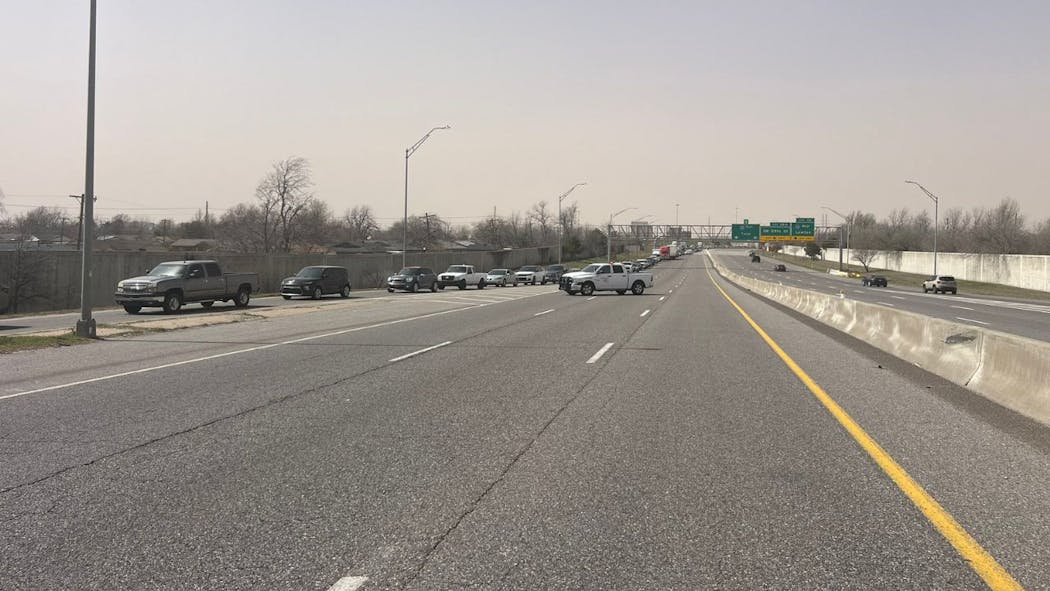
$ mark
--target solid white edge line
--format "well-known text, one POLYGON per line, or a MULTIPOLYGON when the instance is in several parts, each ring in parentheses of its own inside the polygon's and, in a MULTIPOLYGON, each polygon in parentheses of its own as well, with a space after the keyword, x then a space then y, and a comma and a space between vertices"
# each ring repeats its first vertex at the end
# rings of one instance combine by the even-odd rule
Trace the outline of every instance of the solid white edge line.
POLYGON ((585 363, 592 364, 599 360, 614 344, 613 342, 608 342, 596 353, 585 363))
POLYGON ((432 350, 452 344, 452 341, 445 341, 445 342, 435 345, 410 353, 394 358, 389 360, 390 363, 396 362, 413 357, 432 350))
POLYGON ((976 309, 972 308, 966 307, 963 306, 954 305, 950 306, 952 308, 970 311, 974 311, 976 309))
POLYGON ((647 309, 641 313, 640 316, 640 317, 644 317, 648 315, 651 312, 649 311, 651 310, 647 309))
POLYGON ((883 305, 891 307, 895 307, 895 305, 891 303, 881 301, 877 301, 876 303, 882 305, 883 305))
POLYGON ((962 317, 956 317, 956 319, 966 322, 970 322, 975 323, 982 325, 988 325, 991 323, 962 317))
POLYGON ((534 316, 539 316, 544 315, 550 313, 554 311, 554 309, 550 309, 540 312, 534 314, 534 316))
POLYGON ((365 583, 370 579, 365 576, 347 576, 340 579, 329 588, 328 591, 355 591, 361 587, 365 583))

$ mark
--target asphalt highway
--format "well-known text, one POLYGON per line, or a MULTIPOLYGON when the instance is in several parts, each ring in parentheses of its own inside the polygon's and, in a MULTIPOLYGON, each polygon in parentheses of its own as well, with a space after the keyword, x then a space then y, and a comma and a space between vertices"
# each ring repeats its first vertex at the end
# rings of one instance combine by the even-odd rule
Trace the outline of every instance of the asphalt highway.
POLYGON ((710 254, 737 273, 813 291, 838 295, 865 302, 872 303, 964 324, 1007 333, 1043 341, 1050 340, 1050 303, 967 295, 964 290, 956 294, 923 293, 920 285, 900 285, 892 283, 887 287, 863 287, 859 279, 831 275, 786 263, 787 272, 774 272, 773 265, 782 261, 766 258, 760 263, 752 263, 744 250, 715 250, 710 254))
POLYGON ((672 589, 1050 589, 1050 429, 740 289, 715 276, 706 257, 693 255, 656 266, 656 286, 642 295, 567 296, 547 286, 350 299, 291 315, 0 356, 0 589, 672 589))

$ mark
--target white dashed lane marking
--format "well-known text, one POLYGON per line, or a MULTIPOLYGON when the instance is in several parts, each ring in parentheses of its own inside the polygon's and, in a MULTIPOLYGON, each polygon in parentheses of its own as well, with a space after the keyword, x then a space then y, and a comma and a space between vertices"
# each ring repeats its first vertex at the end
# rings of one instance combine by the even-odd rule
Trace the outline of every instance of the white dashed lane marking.
POLYGON ((651 312, 649 311, 651 310, 647 309, 641 313, 640 316, 640 317, 644 317, 648 315, 651 312))
POLYGON ((592 357, 588 359, 587 364, 592 364, 599 360, 614 344, 613 342, 608 342, 596 353, 592 357))
POLYGON ((410 358, 435 349, 446 346, 452 343, 452 341, 447 341, 442 343, 429 347, 391 359, 390 358, 389 362, 395 362, 410 358))
POLYGON ((347 576, 340 579, 330 587, 328 591, 356 591, 365 583, 369 580, 368 577, 362 576, 347 576))

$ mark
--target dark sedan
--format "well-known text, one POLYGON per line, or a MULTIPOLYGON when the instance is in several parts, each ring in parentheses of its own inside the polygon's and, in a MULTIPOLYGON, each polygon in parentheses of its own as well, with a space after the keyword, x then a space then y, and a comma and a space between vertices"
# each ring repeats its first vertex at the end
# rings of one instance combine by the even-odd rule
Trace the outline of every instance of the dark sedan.
POLYGON ((888 281, 886 277, 881 275, 867 274, 862 279, 862 286, 881 287, 888 287, 888 281))
POLYGON ((387 292, 393 292, 396 290, 402 290, 411 292, 415 292, 421 289, 429 289, 433 292, 436 292, 438 287, 437 276, 432 269, 415 266, 413 267, 405 267, 387 279, 387 292))

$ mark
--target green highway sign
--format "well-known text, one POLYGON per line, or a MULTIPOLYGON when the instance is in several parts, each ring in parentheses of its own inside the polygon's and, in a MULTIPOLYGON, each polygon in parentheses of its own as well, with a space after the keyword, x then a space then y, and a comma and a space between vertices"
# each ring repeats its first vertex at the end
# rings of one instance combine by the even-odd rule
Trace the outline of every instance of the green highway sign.
POLYGON ((797 236, 807 236, 811 237, 814 235, 815 225, 813 221, 803 221, 792 224, 792 235, 797 236))
POLYGON ((758 241, 760 238, 760 226, 757 224, 732 224, 731 239, 735 241, 758 241))
POLYGON ((811 224, 815 223, 815 218, 796 217, 795 222, 798 223, 807 223, 807 222, 811 224))
POLYGON ((791 227, 791 223, 789 222, 770 222, 768 227, 783 228, 789 228, 791 227))

